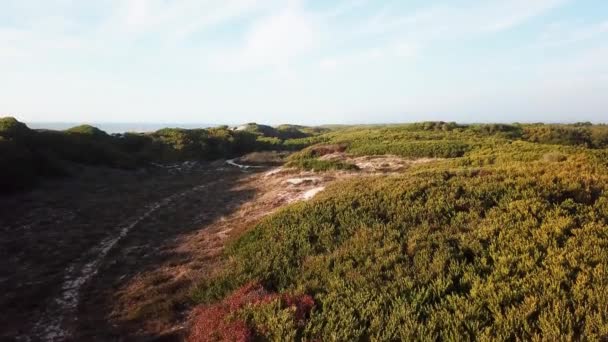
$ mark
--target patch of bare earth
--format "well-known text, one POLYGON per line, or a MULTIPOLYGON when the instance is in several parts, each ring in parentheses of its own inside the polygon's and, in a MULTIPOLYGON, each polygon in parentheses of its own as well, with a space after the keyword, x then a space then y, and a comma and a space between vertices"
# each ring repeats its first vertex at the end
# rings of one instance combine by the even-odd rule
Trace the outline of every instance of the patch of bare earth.
POLYGON ((375 174, 382 174, 399 172, 404 170, 413 165, 432 162, 438 160, 434 158, 406 159, 398 156, 392 155, 362 156, 350 156, 342 152, 336 152, 321 156, 319 159, 323 160, 340 161, 357 165, 359 169, 365 172, 375 174))

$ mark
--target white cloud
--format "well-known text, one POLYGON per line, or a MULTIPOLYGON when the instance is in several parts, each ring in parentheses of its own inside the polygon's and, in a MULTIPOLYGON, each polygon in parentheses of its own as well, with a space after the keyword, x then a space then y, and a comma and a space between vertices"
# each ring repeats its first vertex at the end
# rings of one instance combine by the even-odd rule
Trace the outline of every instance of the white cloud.
POLYGON ((603 46, 598 46, 583 50, 575 54, 575 56, 565 59, 552 60, 548 59, 540 67, 539 71, 542 75, 544 79, 553 79, 557 77, 564 79, 590 79, 608 75, 608 45, 604 44, 603 46))
POLYGON ((296 4, 292 4, 278 12, 260 19, 254 23, 245 35, 243 42, 235 48, 219 53, 213 57, 213 65, 223 70, 232 71, 239 71, 245 69, 264 67, 288 68, 301 56, 312 51, 319 46, 319 33, 313 17, 296 4))
POLYGON ((361 46, 359 50, 350 53, 322 58, 319 64, 322 70, 333 70, 348 65, 364 63, 374 59, 416 56, 428 48, 446 41, 454 41, 487 35, 510 29, 563 4, 570 0, 512 0, 508 1, 498 0, 488 0, 481 2, 469 3, 468 6, 442 3, 416 9, 409 13, 405 13, 394 3, 381 7, 376 13, 368 15, 366 19, 357 26, 349 29, 338 28, 334 30, 341 35, 332 39, 359 44, 359 42, 380 41, 372 46, 361 46))
POLYGON ((486 15, 486 17, 478 17, 478 20, 486 21, 483 27, 491 31, 500 31, 509 29, 525 22, 530 19, 543 14, 548 11, 564 4, 571 0, 513 0, 507 1, 490 2, 488 8, 482 9, 476 15, 486 15), (492 22, 487 21, 492 18, 496 20, 492 22))
POLYGON ((418 46, 412 44, 396 41, 365 50, 354 53, 337 56, 322 58, 319 64, 320 68, 326 70, 335 70, 354 66, 365 65, 374 62, 378 62, 386 59, 397 58, 404 62, 417 56, 419 50, 418 46))
POLYGON ((120 9, 118 15, 123 24, 122 30, 125 28, 131 31, 141 30, 153 25, 158 18, 153 17, 150 11, 151 3, 146 0, 130 0, 124 2, 124 7, 120 9))
POLYGON ((122 34, 143 34, 150 33, 170 39, 185 38, 194 33, 226 22, 233 19, 271 9, 277 4, 279 0, 176 0, 172 1, 160 0, 113 0, 113 14, 102 25, 101 30, 122 34))
POLYGON ((349 13, 353 11, 358 9, 364 5, 368 4, 373 0, 344 0, 333 5, 330 9, 318 14, 318 17, 324 20, 330 20, 341 16, 349 13))
POLYGON ((361 35, 369 35, 388 34, 399 32, 406 34, 412 39, 423 40, 448 39, 491 33, 510 29, 561 5, 573 0, 487 0, 485 1, 458 5, 453 3, 428 6, 416 10, 412 13, 405 14, 389 4, 366 21, 357 32, 361 35))
MULTIPOLYGON (((587 83, 596 85, 593 96, 599 106, 608 73, 608 51, 595 45, 608 31, 608 22, 591 24, 571 23, 552 29, 539 42, 532 37, 513 36, 508 40, 523 47, 509 51, 500 41, 506 32, 545 14, 570 0, 473 0, 418 2, 422 7, 399 1, 349 0, 317 3, 316 11, 307 0, 18 0, 3 0, 13 5, 0 18, 19 18, 19 23, 0 22, 0 88, 0 102, 9 109, 20 110, 84 113, 93 110, 100 117, 116 109, 122 113, 139 112, 143 121, 150 112, 161 118, 168 112, 259 113, 301 113, 301 118, 308 118, 306 112, 343 113, 413 110, 430 113, 438 110, 467 112, 472 108, 491 109, 507 102, 518 102, 528 94, 559 94, 561 102, 579 103, 577 94, 551 90, 552 83, 568 90, 567 84, 575 80, 580 94, 587 83), (497 38, 497 48, 482 56, 467 56, 469 46, 474 49, 479 38, 497 38), (435 55, 432 62, 425 61, 425 53, 441 53, 462 43, 463 49, 453 49, 454 56, 435 55), (558 53, 546 54, 545 46, 555 46, 558 53), (76 92, 81 100, 72 100, 76 92), (293 103, 303 103, 294 110, 293 103), (239 101, 232 101, 237 92, 239 101), (508 68, 520 68, 509 73, 508 68)), ((539 111, 551 99, 538 100, 539 111)), ((565 20, 588 20, 564 15, 565 20)), ((232 120, 240 121, 235 113, 232 120)))
POLYGON ((606 20, 601 22, 587 25, 580 27, 576 26, 574 28, 566 23, 554 24, 549 26, 548 30, 541 34, 539 44, 545 47, 557 47, 569 44, 577 43, 583 41, 595 38, 602 35, 608 34, 608 20, 606 20))
POLYGON ((323 59, 322 59, 320 63, 319 62, 321 68, 324 69, 329 70, 333 70, 337 68, 340 64, 343 64, 343 62, 341 63, 339 62, 341 61, 335 58, 325 58, 323 59))
POLYGON ((188 56, 201 53, 188 39, 194 34, 219 25, 224 25, 238 18, 258 16, 273 8, 281 0, 172 0, 97 0, 93 2, 84 2, 69 0, 50 0, 40 3, 33 0, 15 0, 10 17, 21 18, 16 28, 0 23, 0 51, 4 52, 0 57, 0 61, 19 56, 41 62, 47 61, 52 57, 86 60, 92 56, 125 58, 124 56, 140 53, 134 43, 141 38, 145 38, 160 55, 172 50, 181 56, 188 56))

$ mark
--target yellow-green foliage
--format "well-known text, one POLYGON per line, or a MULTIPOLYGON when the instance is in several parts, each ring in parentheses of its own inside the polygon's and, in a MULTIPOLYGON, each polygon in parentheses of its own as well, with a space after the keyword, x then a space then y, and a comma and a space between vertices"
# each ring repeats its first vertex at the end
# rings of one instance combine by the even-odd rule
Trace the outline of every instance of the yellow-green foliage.
POLYGON ((93 126, 87 125, 80 125, 68 129, 64 132, 66 132, 69 134, 75 134, 94 137, 101 138, 108 137, 107 133, 93 126))
POLYGON ((318 159, 318 157, 340 151, 344 149, 344 147, 339 145, 329 145, 317 144, 292 154, 288 159, 286 166, 289 167, 294 167, 306 170, 318 171, 337 170, 349 170, 354 171, 360 169, 355 164, 344 162, 337 160, 326 160, 318 159))
POLYGON ((269 341, 294 341, 301 336, 293 319, 295 308, 281 308, 280 298, 276 298, 268 303, 254 306, 249 306, 240 312, 240 316, 251 326, 259 327, 263 329, 265 338, 269 341))
POLYGON ((608 126, 604 125, 592 125, 589 123, 580 123, 572 125, 529 125, 524 127, 523 138, 528 141, 547 144, 574 145, 578 145, 596 148, 604 148, 608 147, 608 126))
POLYGON ((373 155, 392 154, 408 158, 420 158, 424 157, 447 158, 460 157, 470 150, 479 138, 474 133, 469 131, 464 132, 460 129, 447 131, 432 129, 428 130, 416 130, 417 125, 407 125, 403 126, 392 126, 376 128, 361 128, 357 127, 344 130, 340 130, 327 134, 329 143, 348 145, 347 152, 356 155, 373 155))
POLYGON ((18 121, 12 117, 5 117, 0 119, 0 137, 4 137, 6 139, 19 139, 27 136, 29 131, 28 127, 24 124, 18 121))
MULTIPOLYGON (((248 281, 259 280, 269 289, 311 294, 317 304, 306 327, 300 328, 285 323, 285 314, 276 307, 251 308, 245 313, 257 323, 265 321, 265 330, 257 333, 267 338, 293 336, 307 340, 334 340, 338 341, 377 340, 431 341, 602 340, 608 336, 608 153, 581 148, 504 141, 484 144, 462 157, 414 167, 402 175, 344 181, 329 187, 312 201, 293 205, 264 220, 227 249, 228 267, 215 290, 219 294, 248 281)), ((214 287, 208 284, 201 291, 214 287)))
POLYGON ((324 135, 326 143, 344 143, 349 145, 349 152, 360 155, 371 154, 394 154, 406 157, 441 157, 448 158, 459 157, 481 145, 492 145, 498 142, 522 140, 542 144, 578 146, 583 146, 593 148, 608 148, 608 126, 583 123, 569 125, 561 124, 546 125, 542 124, 513 125, 497 124, 459 125, 454 123, 436 122, 426 122, 403 125, 367 126, 356 126, 340 128, 324 135))
POLYGON ((294 167, 305 170, 317 171, 340 170, 347 170, 354 171, 359 170, 358 166, 354 164, 339 161, 329 160, 321 160, 313 158, 307 159, 298 159, 289 161, 286 166, 290 167, 294 167))

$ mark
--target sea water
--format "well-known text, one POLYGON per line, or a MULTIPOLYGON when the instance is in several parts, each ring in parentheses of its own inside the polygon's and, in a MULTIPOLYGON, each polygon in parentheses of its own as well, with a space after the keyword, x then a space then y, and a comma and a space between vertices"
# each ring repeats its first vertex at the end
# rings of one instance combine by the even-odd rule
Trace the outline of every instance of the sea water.
POLYGON ((135 132, 152 132, 164 128, 177 128, 190 129, 216 127, 219 125, 198 123, 86 123, 64 122, 27 122, 27 126, 34 129, 65 130, 79 125, 86 124, 96 127, 110 134, 116 133, 135 132))

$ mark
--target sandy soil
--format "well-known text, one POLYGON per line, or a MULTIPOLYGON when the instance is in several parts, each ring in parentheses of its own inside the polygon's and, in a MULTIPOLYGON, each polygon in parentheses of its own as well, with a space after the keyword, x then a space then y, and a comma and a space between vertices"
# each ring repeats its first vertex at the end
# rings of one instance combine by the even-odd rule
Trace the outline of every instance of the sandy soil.
POLYGON ((81 176, 74 179, 48 183, 33 192, 0 199, 0 251, 0 292, 0 339, 7 339, 63 341, 68 340, 86 341, 178 340, 190 305, 188 294, 191 288, 203 278, 212 276, 222 265, 221 254, 226 243, 239 236, 265 216, 288 204, 312 199, 333 181, 351 177, 370 176, 402 171, 414 162, 391 156, 380 158, 366 157, 352 158, 342 154, 332 154, 323 158, 336 158, 357 164, 362 171, 314 173, 279 167, 247 167, 238 160, 222 161, 207 164, 193 163, 166 166, 158 165, 146 170, 131 172, 101 169, 81 169, 81 176))

